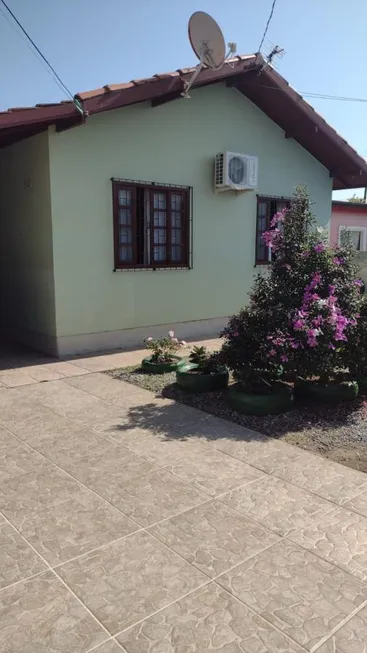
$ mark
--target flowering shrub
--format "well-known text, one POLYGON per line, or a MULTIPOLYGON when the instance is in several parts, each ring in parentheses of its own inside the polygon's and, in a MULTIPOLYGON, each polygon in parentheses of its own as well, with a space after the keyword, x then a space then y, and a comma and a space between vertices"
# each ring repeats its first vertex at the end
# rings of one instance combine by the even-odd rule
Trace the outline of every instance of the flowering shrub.
POLYGON ((153 339, 152 337, 147 337, 144 341, 146 348, 152 351, 151 361, 155 363, 165 363, 172 362, 174 355, 182 346, 186 346, 187 342, 178 340, 173 331, 169 331, 168 336, 157 339, 153 339))
POLYGON ((263 276, 259 274, 255 281, 248 306, 230 320, 222 335, 225 339, 221 354, 221 360, 248 384, 258 387, 259 381, 263 385, 285 373, 290 377, 298 375, 306 377, 318 377, 325 381, 334 376, 336 370, 348 368, 350 361, 350 342, 357 337, 362 300, 361 289, 362 283, 358 278, 352 245, 347 243, 337 247, 329 247, 324 230, 318 226, 310 211, 309 201, 306 190, 297 188, 289 208, 277 213, 271 221, 269 230, 263 234, 264 241, 271 248, 272 258, 269 275, 263 276))

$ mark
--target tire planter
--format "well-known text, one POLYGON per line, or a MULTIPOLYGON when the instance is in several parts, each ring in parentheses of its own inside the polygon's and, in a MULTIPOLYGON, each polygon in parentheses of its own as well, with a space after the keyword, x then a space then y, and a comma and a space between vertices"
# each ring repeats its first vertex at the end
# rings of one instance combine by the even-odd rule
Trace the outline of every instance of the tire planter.
POLYGON ((172 372, 176 370, 180 366, 185 364, 185 360, 183 358, 176 356, 172 356, 173 361, 165 363, 156 363, 151 361, 152 357, 147 357, 142 360, 141 368, 146 372, 152 374, 162 374, 172 372))
POLYGON ((298 378, 295 384, 295 392, 296 398, 302 398, 324 403, 327 404, 335 404, 341 402, 353 401, 359 395, 359 387, 357 381, 346 381, 338 383, 331 383, 327 384, 298 378))
POLYGON ((179 367, 176 372, 176 380, 179 387, 189 392, 198 393, 217 391, 224 389, 228 386, 229 374, 226 368, 219 369, 211 374, 197 373, 199 374, 192 374, 191 372, 198 369, 198 365, 192 363, 188 363, 179 367))
POLYGON ((292 409, 294 402, 292 388, 280 382, 275 382, 273 385, 274 392, 271 394, 251 394, 245 392, 241 384, 237 384, 229 389, 226 396, 228 404, 235 410, 240 413, 263 416, 273 414, 278 414, 286 412, 292 409))

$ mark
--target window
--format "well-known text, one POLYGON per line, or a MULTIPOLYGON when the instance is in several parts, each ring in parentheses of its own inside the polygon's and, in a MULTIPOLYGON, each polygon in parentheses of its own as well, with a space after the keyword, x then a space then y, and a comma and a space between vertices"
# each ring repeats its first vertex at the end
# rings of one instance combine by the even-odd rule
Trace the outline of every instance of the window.
POLYGON ((366 251, 366 228, 361 227, 345 226, 339 226, 339 244, 342 244, 343 238, 343 233, 347 236, 357 251, 366 251))
POLYGON ((256 238, 256 265, 261 264, 268 264, 271 260, 271 255, 270 248, 266 246, 266 245, 261 235, 269 229, 271 220, 276 213, 289 206, 290 202, 291 201, 283 198, 257 197, 257 215, 256 238))
POLYGON ((191 255, 190 249, 190 221, 191 189, 187 187, 179 187, 141 182, 134 182, 126 180, 112 180, 113 194, 115 269, 162 268, 189 268, 191 255))

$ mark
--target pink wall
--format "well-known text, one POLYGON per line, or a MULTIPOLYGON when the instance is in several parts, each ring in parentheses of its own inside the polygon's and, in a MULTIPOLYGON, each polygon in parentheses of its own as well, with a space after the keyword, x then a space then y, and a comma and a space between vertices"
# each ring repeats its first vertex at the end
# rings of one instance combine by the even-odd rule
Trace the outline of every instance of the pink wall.
MULTIPOLYGON (((352 203, 344 204, 337 204, 333 202, 332 207, 332 212, 330 226, 330 243, 333 245, 338 243, 339 233, 339 226, 354 227, 361 227, 367 229, 367 204, 356 206, 352 203)), ((367 236, 365 239, 365 243, 367 243, 367 236)))

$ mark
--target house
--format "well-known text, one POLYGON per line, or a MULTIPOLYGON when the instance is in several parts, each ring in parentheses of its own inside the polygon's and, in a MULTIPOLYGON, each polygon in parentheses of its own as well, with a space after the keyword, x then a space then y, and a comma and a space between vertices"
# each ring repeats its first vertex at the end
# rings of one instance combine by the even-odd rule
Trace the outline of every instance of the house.
POLYGON ((348 232, 349 236, 357 251, 358 252, 367 252, 367 204, 363 202, 336 201, 332 201, 332 211, 330 225, 330 242, 333 244, 340 244, 343 232, 348 232))
POLYGON ((260 238, 274 212, 283 206, 299 183, 308 187, 320 225, 329 226, 332 190, 367 186, 367 163, 344 141, 280 75, 256 55, 238 56, 218 70, 203 69, 194 82, 190 101, 181 97, 184 85, 195 69, 184 69, 78 94, 76 101, 7 110, 0 115, 0 309, 2 331, 47 353, 61 355, 139 344, 144 336, 160 334, 173 327, 181 338, 216 335, 228 317, 245 303, 255 272, 269 261, 269 253, 260 238), (231 170, 233 181, 239 180, 244 162, 254 162, 251 190, 214 192, 213 170, 216 155, 228 151, 257 158, 236 157, 231 170))
POLYGON ((360 268, 360 274, 367 285, 367 204, 363 202, 332 201, 332 211, 330 223, 330 241, 332 245, 340 244, 343 232, 347 232, 357 251, 356 257, 360 268))

